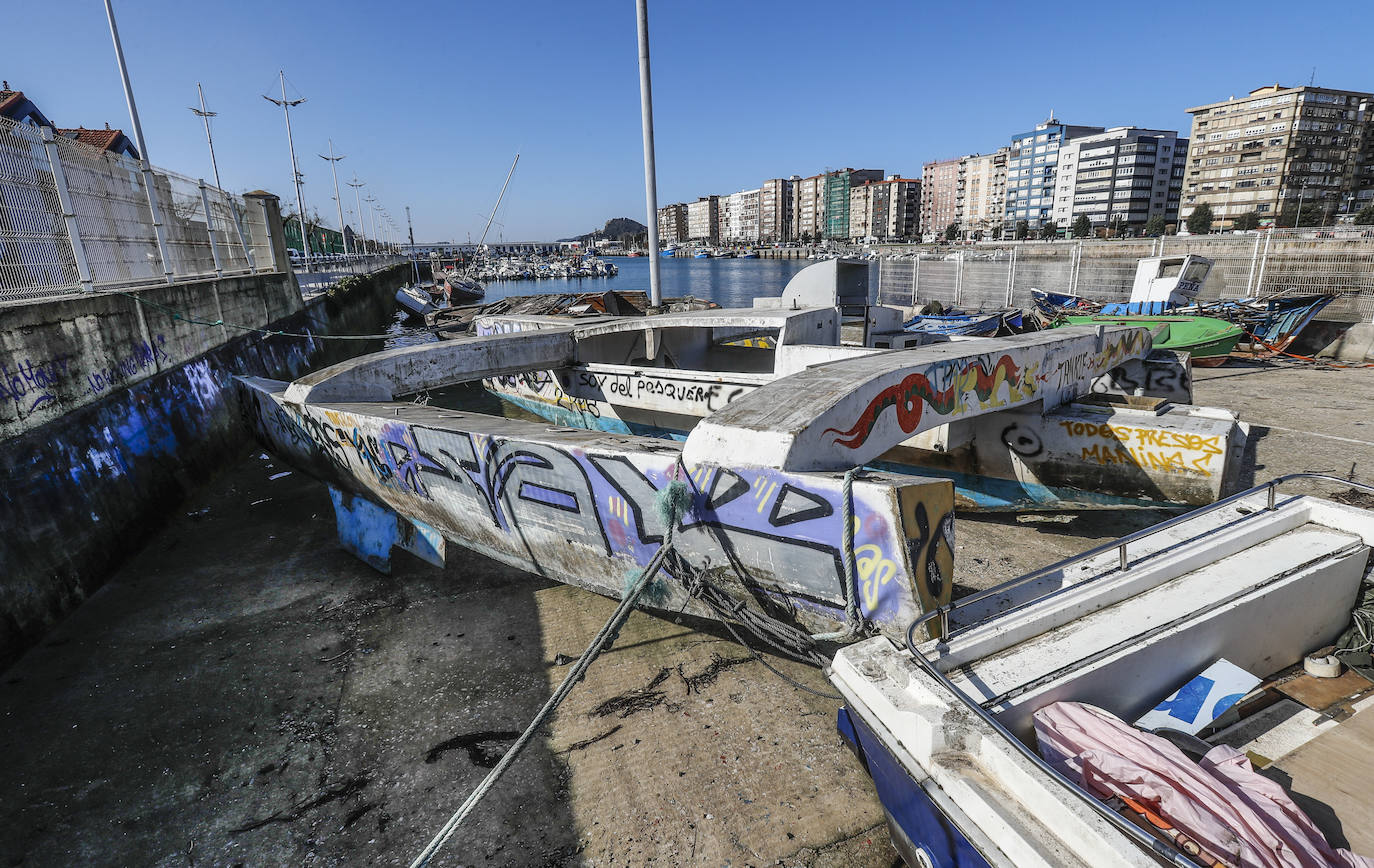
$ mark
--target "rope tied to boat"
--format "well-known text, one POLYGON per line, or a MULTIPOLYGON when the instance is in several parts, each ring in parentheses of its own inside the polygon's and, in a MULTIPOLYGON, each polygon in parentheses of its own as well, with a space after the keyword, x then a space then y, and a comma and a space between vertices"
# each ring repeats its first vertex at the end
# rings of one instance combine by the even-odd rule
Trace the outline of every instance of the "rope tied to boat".
POLYGON ((594 637, 583 654, 574 664, 564 679, 523 732, 411 864, 411 868, 421 868, 429 863, 483 798, 496 784, 553 714, 601 653, 610 648, 624 623, 667 560, 672 550, 677 525, 693 501, 685 482, 672 481, 656 495, 656 506, 665 523, 664 541, 645 567, 632 580, 618 607, 594 637))
POLYGON ((858 636, 864 627, 858 606, 858 596, 855 590, 856 563, 854 550, 853 481, 862 468, 855 467, 847 471, 844 476, 842 488, 842 532, 843 598, 845 603, 846 625, 844 629, 828 633, 813 634, 810 638, 814 641, 847 641, 858 636))

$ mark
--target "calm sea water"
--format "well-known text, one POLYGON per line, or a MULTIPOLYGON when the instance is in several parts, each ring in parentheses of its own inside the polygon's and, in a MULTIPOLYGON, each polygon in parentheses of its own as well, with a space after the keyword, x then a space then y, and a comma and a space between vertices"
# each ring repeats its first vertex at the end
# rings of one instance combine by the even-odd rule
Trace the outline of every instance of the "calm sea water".
MULTIPOLYGON (((813 262, 806 260, 742 259, 702 259, 677 257, 659 259, 662 296, 666 298, 689 295, 716 302, 724 307, 750 307, 754 298, 779 296, 792 276, 813 262)), ((598 292, 610 289, 623 292, 649 290, 649 257, 616 257, 608 260, 619 266, 619 275, 610 278, 550 279, 535 281, 497 281, 486 284, 486 302, 513 296, 578 292, 598 292)), ((387 348, 438 340, 430 332, 407 323, 399 313, 388 331, 395 336, 386 342, 387 348)))

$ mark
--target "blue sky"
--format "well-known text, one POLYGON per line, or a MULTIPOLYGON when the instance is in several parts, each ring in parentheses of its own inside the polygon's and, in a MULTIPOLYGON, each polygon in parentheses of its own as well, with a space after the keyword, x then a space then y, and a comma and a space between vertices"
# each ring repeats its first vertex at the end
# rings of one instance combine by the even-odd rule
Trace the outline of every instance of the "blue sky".
MULTIPOLYGON (((197 4, 168 0, 115 0, 118 19, 152 161, 192 176, 210 175, 202 127, 189 110, 201 80, 212 111, 221 177, 232 191, 265 188, 289 198, 289 161, 281 112, 261 98, 277 89, 277 69, 285 68, 291 95, 309 98, 291 118, 308 204, 336 223, 328 165, 317 156, 333 137, 343 181, 357 173, 401 225, 410 204, 418 240, 462 239, 481 230, 515 152, 522 158, 491 237, 541 240, 589 231, 615 215, 644 219, 634 1, 508 2, 242 2, 197 4)), ((995 149, 1053 112, 1066 123, 1188 129, 1187 108, 1271 83, 1306 84, 1315 65, 1317 85, 1374 91, 1374 74, 1352 33, 1369 20, 1361 2, 1320 5, 1305 13, 1288 2, 1243 2, 1067 5, 1039 3, 781 2, 650 0, 660 204, 754 187, 767 178, 853 165, 917 176, 924 161, 995 149)), ((100 0, 13 0, 6 12, 8 38, 0 72, 60 126, 130 127, 100 0)))

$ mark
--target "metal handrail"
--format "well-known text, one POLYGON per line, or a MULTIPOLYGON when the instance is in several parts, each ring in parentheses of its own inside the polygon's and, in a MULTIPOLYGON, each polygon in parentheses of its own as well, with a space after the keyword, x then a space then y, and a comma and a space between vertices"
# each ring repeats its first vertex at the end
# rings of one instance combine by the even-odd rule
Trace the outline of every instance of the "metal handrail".
MULTIPOLYGON (((907 647, 918 665, 932 678, 1009 743, 1029 762, 1075 795, 1109 823, 1141 845, 1182 868, 1196 868, 1199 864, 1183 853, 1135 825, 1047 763, 1036 751, 1012 733, 990 712, 956 685, 927 657, 920 651, 914 639, 914 630, 937 614, 938 610, 914 619, 907 632, 907 647)), ((1374 486, 1320 473, 1295 473, 1281 476, 1198 509, 1093 549, 993 589, 963 598, 963 602, 983 598, 1004 588, 1014 587, 1059 568, 1119 547, 1122 572, 1128 568, 1126 545, 1157 532, 1177 525, 1188 519, 1209 513, 1261 491, 1269 493, 1266 512, 1276 510, 1276 491, 1279 485, 1297 479, 1309 479, 1336 483, 1374 493, 1374 486)), ((947 629, 941 633, 942 642, 948 635, 947 629)), ((940 608, 948 610, 953 608, 952 603, 940 608)), ((947 610, 942 623, 947 625, 947 610)))
MULTIPOLYGON (((1115 549, 1119 552, 1119 572, 1126 572, 1129 568, 1128 545, 1198 517, 1218 510, 1263 491, 1268 493, 1267 512, 1275 509, 1276 490, 1280 484, 1297 479, 1311 479, 1336 483, 1374 493, 1374 486, 1322 473, 1301 472, 1284 475, 1160 523, 1098 546, 992 588, 954 600, 923 613, 914 620, 907 630, 907 645, 914 650, 913 636, 916 629, 936 617, 940 618, 940 639, 950 636, 949 615, 958 608, 1004 593, 1009 590, 1115 549)), ((1018 604, 1017 608, 1040 599, 1018 604)))

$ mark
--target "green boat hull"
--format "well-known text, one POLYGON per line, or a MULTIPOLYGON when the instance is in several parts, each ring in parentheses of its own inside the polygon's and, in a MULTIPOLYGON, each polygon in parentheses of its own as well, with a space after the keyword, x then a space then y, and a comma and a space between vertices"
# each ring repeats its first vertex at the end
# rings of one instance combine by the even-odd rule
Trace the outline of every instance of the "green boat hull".
POLYGON ((1243 337, 1244 331, 1239 325, 1217 318, 1188 316, 1121 316, 1066 316, 1054 325, 1133 325, 1149 329, 1155 336, 1153 344, 1155 348, 1189 352, 1195 362, 1218 364, 1226 359, 1243 337))

